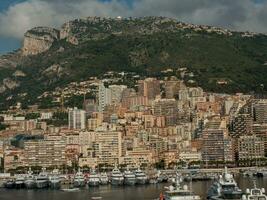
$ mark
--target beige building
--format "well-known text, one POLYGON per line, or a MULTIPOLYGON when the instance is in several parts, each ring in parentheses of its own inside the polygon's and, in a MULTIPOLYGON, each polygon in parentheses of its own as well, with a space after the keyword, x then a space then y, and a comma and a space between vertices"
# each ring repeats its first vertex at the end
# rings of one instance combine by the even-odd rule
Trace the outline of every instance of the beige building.
POLYGON ((24 166, 24 161, 23 163, 24 156, 23 151, 22 149, 12 148, 8 148, 4 150, 4 168, 5 170, 16 169, 16 168, 24 166))
POLYGON ((239 160, 247 160, 252 159, 263 158, 264 156, 264 142, 258 137, 254 135, 250 136, 241 136, 238 140, 238 152, 239 160))
POLYGON ((131 151, 126 151, 126 155, 125 156, 121 158, 121 164, 129 166, 131 168, 136 168, 140 166, 148 166, 154 163, 153 156, 152 152, 143 148, 139 147, 140 148, 135 148, 131 151))
POLYGON ((79 160, 79 167, 85 167, 96 168, 97 166, 97 158, 87 157, 80 157, 79 160))
POLYGON ((97 128, 102 125, 102 121, 100 119, 96 118, 91 118, 87 120, 87 129, 91 131, 95 131, 96 129, 97 128))
POLYGON ((200 161, 202 160, 201 153, 196 151, 184 151, 179 154, 179 159, 181 160, 189 163, 195 161, 200 161))
POLYGON ((150 100, 155 99, 155 97, 158 95, 160 95, 160 81, 154 78, 146 78, 148 79, 138 81, 138 94, 141 96, 147 97, 149 101, 150 100))
POLYGON ((122 155, 122 133, 117 131, 114 131, 104 130, 102 131, 96 132, 96 138, 94 143, 93 144, 93 148, 95 152, 95 156, 98 160, 98 164, 104 164, 113 165, 116 163, 120 164, 119 160, 122 155))
POLYGON ((65 149, 66 144, 64 140, 60 139, 62 140, 44 140, 30 141, 26 141, 24 144, 24 160, 25 166, 40 166, 44 167, 59 166, 66 164, 65 149))

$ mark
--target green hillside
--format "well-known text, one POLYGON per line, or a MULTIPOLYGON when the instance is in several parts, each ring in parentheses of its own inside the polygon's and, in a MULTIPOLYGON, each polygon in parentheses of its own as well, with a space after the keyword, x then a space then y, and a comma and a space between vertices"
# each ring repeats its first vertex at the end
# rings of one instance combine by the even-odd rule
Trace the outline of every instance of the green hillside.
MULTIPOLYGON (((77 81, 86 79, 91 76, 99 76, 108 70, 119 71, 133 71, 146 76, 162 76, 161 70, 169 68, 177 69, 181 67, 186 67, 195 75, 192 79, 196 81, 198 85, 209 91, 234 93, 232 92, 249 92, 254 91, 259 92, 261 84, 267 85, 267 65, 263 65, 267 62, 267 36, 260 34, 244 38, 243 33, 234 32, 230 35, 226 34, 221 34, 214 32, 210 33, 204 29, 200 31, 188 28, 171 28, 174 22, 163 23, 154 31, 148 33, 144 33, 136 30, 150 25, 154 21, 150 19, 139 21, 135 19, 122 22, 112 21, 112 28, 116 27, 116 31, 122 30, 121 34, 114 34, 113 28, 110 32, 102 27, 106 27, 108 22, 99 22, 94 25, 94 31, 92 36, 90 25, 86 24, 75 24, 72 32, 79 40, 79 45, 74 45, 62 39, 54 43, 52 47, 48 51, 35 56, 30 56, 21 60, 16 69, 24 72, 28 76, 16 78, 22 84, 14 90, 6 92, 0 99, 2 102, 8 95, 28 92, 28 97, 33 103, 37 95, 47 90, 51 90, 58 86, 61 86, 72 81, 77 81), (43 72, 51 65, 60 65, 61 69, 60 73, 48 74, 43 72), (220 87, 216 82, 219 80, 226 80, 228 84, 220 87), (79 26, 89 26, 88 30, 80 32, 79 26), (127 31, 127 26, 131 30, 135 30, 133 34, 127 31)), ((11 72, 5 69, 0 70, 1 74, 0 79, 2 79, 11 72)))

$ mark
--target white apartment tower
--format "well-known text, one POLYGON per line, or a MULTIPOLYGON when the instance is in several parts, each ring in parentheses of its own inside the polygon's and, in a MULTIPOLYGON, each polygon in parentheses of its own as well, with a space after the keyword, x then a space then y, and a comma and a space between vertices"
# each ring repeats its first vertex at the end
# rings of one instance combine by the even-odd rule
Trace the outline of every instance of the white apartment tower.
POLYGON ((69 109, 68 115, 69 129, 71 129, 82 130, 86 128, 86 112, 83 110, 77 109, 76 107, 73 109, 69 109))
POLYGON ((103 82, 99 84, 98 98, 99 108, 99 112, 103 112, 105 108, 106 105, 110 105, 112 101, 111 92, 111 90, 110 89, 105 87, 103 82))
POLYGON ((121 102, 122 94, 123 90, 127 88, 127 86, 123 85, 110 85, 107 89, 103 83, 100 83, 99 85, 98 98, 99 108, 99 112, 103 112, 105 108, 105 106, 113 104, 117 104, 121 102))

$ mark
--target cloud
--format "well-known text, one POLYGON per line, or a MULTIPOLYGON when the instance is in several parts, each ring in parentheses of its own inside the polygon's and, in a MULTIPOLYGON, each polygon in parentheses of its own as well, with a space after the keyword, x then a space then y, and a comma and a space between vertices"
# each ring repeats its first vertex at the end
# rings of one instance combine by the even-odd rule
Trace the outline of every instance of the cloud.
POLYGON ((183 21, 191 23, 213 25, 238 30, 246 30, 258 32, 267 32, 267 12, 266 14, 267 5, 267 1, 239 0, 132 0, 130 6, 124 3, 131 0, 107 0, 103 1, 93 0, 26 0, 26 1, 13 5, 6 10, 0 13, 0 37, 5 36, 17 38, 22 38, 24 33, 29 29, 36 26, 46 26, 59 27, 65 22, 72 19, 90 16, 109 16, 114 17, 119 15, 124 16, 164 16, 177 18, 179 21, 183 21))
POLYGON ((72 19, 90 16, 118 16, 120 13, 126 11, 125 6, 117 1, 104 2, 100 2, 96 0, 33 0, 29 0, 10 7, 4 12, 0 13, 0 36, 7 36, 17 38, 22 38, 24 33, 28 30, 34 27, 39 26, 46 26, 59 27, 65 22, 72 19))

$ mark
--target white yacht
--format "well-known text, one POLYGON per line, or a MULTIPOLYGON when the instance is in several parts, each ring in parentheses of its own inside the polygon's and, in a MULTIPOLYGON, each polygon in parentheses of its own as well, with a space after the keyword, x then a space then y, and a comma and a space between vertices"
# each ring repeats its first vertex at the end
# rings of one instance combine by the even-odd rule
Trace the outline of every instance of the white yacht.
POLYGON ((54 169, 52 172, 52 173, 49 177, 49 184, 50 188, 55 189, 59 189, 61 186, 61 181, 60 174, 58 169, 54 169))
POLYGON ((42 170, 36 178, 36 186, 38 189, 47 188, 49 185, 49 178, 45 168, 42 168, 42 170))
POLYGON ((34 176, 32 171, 30 167, 29 170, 25 178, 24 184, 27 189, 31 189, 35 188, 35 176, 34 176))
POLYGON ((24 187, 25 175, 21 174, 17 174, 19 175, 15 175, 15 186, 18 190, 19 189, 24 187))
POLYGON ((80 170, 80 168, 79 168, 77 173, 75 174, 74 179, 74 183, 73 181, 74 187, 84 187, 85 185, 85 179, 84 175, 80 170))
POLYGON ((92 170, 92 171, 89 176, 88 181, 88 185, 91 186, 99 186, 100 182, 100 178, 99 174, 96 173, 95 170, 92 170))
POLYGON ((114 185, 123 185, 124 181, 124 179, 123 175, 119 169, 118 169, 116 165, 115 164, 115 168, 112 170, 111 177, 111 184, 114 185))
POLYGON ((128 167, 127 168, 127 169, 124 173, 124 184, 127 185, 135 185, 136 183, 136 177, 134 172, 130 171, 128 167))
POLYGON ((8 189, 13 189, 15 186, 15 181, 13 179, 9 179, 4 182, 4 187, 8 189))
POLYGON ((107 174, 108 173, 103 172, 105 173, 101 173, 100 176, 100 184, 103 185, 107 185, 109 181, 107 174))
POLYGON ((239 189, 235 180, 234 179, 232 174, 228 173, 226 166, 223 174, 219 176, 219 179, 212 184, 208 191, 208 199, 214 200, 225 199, 241 199, 242 195, 242 193, 241 189, 239 189))
POLYGON ((175 186, 172 185, 166 188, 167 190, 166 192, 165 190, 164 196, 162 193, 159 199, 162 200, 200 200, 201 198, 200 196, 193 194, 192 190, 189 189, 187 185, 181 186, 179 178, 178 180, 177 178, 175 186))
POLYGON ((144 173, 146 172, 144 172, 139 168, 135 171, 136 183, 137 184, 144 184, 148 183, 148 176, 144 173))
POLYGON ((255 187, 252 189, 247 189, 246 192, 247 193, 242 196, 242 200, 267 200, 267 197, 265 193, 265 189, 264 188, 260 189, 255 187))

